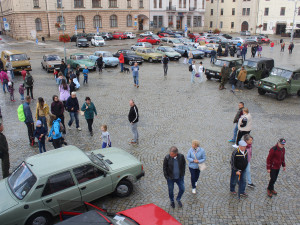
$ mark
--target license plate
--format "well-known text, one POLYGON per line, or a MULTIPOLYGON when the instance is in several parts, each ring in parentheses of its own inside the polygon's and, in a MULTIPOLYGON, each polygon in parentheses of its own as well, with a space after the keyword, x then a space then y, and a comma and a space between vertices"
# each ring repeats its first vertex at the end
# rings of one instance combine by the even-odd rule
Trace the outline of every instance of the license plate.
POLYGON ((210 73, 210 75, 216 75, 214 73, 210 73))
POLYGON ((263 88, 267 89, 271 89, 271 87, 267 86, 263 86, 263 88))

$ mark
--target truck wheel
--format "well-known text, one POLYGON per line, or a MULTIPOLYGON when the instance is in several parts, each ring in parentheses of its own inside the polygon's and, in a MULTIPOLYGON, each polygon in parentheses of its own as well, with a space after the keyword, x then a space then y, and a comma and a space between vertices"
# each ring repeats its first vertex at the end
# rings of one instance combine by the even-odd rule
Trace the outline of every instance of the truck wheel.
POLYGON ((249 89, 253 89, 255 86, 255 79, 253 78, 251 78, 248 84, 247 88, 249 89))
POLYGON ((154 61, 152 60, 154 59, 150 58, 147 60, 151 63, 154 61))
POLYGON ((287 91, 284 89, 282 89, 282 91, 281 89, 277 95, 277 100, 281 101, 285 99, 287 95, 287 91))
POLYGON ((266 93, 266 91, 260 88, 258 88, 258 93, 261 95, 265 95, 266 93))
POLYGON ((44 225, 51 225, 52 223, 52 217, 49 213, 43 212, 39 212, 41 213, 37 213, 33 215, 27 220, 26 225, 37 225, 35 224, 44 225))
POLYGON ((133 190, 133 186, 132 182, 128 181, 130 180, 125 179, 123 180, 121 180, 118 184, 115 190, 115 194, 119 197, 125 197, 129 196, 132 192, 133 190))
POLYGON ((211 76, 210 75, 206 75, 207 80, 211 80, 211 76))

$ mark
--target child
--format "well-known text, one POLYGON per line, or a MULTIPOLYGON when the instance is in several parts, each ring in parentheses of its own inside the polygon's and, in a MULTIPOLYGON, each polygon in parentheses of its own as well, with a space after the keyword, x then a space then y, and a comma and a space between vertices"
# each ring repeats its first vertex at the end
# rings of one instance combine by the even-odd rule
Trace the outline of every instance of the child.
POLYGON ((109 132, 107 130, 107 125, 102 125, 101 128, 102 133, 101 138, 103 142, 102 143, 102 148, 112 147, 111 146, 111 144, 109 132))
POLYGON ((14 102, 15 102, 14 97, 14 91, 13 82, 8 82, 8 91, 10 94, 10 100, 14 102))
POLYGON ((200 84, 203 80, 203 78, 204 66, 202 64, 202 62, 200 62, 199 68, 198 73, 199 71, 199 82, 200 84))
POLYGON ((21 101, 24 101, 24 90, 25 92, 24 84, 20 84, 19 87, 19 92, 21 97, 21 101))
POLYGON ((56 84, 58 84, 58 71, 55 69, 54 68, 53 74, 56 81, 56 84))
POLYGON ((83 71, 84 79, 83 83, 86 83, 87 85, 88 81, 88 77, 89 69, 88 71, 87 66, 85 66, 85 69, 83 71))
POLYGON ((34 132, 34 138, 35 136, 38 140, 39 148, 40 153, 46 152, 45 143, 45 136, 47 135, 47 131, 45 127, 42 126, 42 122, 39 120, 37 120, 36 124, 36 128, 34 132))

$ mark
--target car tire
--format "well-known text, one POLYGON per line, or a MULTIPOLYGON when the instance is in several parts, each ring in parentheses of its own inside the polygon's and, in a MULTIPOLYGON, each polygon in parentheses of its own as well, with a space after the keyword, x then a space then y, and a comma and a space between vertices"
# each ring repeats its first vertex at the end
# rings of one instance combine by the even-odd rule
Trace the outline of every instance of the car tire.
POLYGON ((151 63, 153 63, 153 59, 151 58, 150 58, 147 60, 151 63))
POLYGON ((129 61, 128 64, 131 66, 133 66, 134 62, 133 61, 129 61))
POLYGON ((211 80, 212 77, 210 75, 206 75, 207 80, 211 80))
POLYGON ((47 66, 46 68, 46 72, 49 73, 50 72, 47 66))
POLYGON ((115 190, 115 195, 119 197, 125 197, 129 196, 132 192, 133 190, 133 186, 132 182, 126 179, 122 180, 121 180, 118 184, 115 190))
POLYGON ((255 86, 255 79, 253 78, 252 77, 248 83, 247 88, 249 89, 253 89, 255 86))
POLYGON ((45 68, 41 62, 42 69, 46 69, 45 68))
POLYGON ((278 96, 276 96, 278 101, 281 101, 285 99, 287 95, 287 91, 284 89, 283 89, 279 91, 277 95, 278 96))
POLYGON ((300 89, 297 93, 297 94, 300 98, 300 89))
POLYGON ((260 88, 258 88, 258 91, 259 95, 265 95, 266 93, 266 91, 260 88))
POLYGON ((37 224, 42 225, 51 225, 52 223, 52 219, 53 219, 51 215, 51 214, 44 212, 34 213, 26 222, 26 225, 33 225, 37 224))

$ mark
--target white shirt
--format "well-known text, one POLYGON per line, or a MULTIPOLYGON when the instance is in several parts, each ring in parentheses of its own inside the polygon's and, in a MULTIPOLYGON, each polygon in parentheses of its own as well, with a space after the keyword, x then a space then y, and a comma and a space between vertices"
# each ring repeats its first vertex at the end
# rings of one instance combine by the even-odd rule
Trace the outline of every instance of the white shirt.
POLYGON ((204 69, 203 65, 200 65, 199 68, 199 73, 203 73, 203 67, 204 69))

